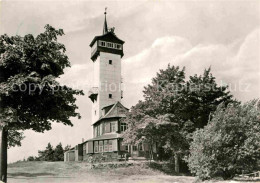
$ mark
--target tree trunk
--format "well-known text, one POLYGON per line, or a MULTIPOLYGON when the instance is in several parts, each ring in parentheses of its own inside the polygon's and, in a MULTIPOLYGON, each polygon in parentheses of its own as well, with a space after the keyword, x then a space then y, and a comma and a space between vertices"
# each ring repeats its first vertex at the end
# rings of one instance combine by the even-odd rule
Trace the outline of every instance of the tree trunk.
POLYGON ((7 140, 8 132, 6 128, 0 126, 0 179, 1 181, 6 183, 7 181, 7 140))
POLYGON ((175 172, 178 173, 179 173, 180 165, 179 166, 180 161, 179 163, 179 157, 178 153, 176 153, 174 154, 175 162, 175 172))

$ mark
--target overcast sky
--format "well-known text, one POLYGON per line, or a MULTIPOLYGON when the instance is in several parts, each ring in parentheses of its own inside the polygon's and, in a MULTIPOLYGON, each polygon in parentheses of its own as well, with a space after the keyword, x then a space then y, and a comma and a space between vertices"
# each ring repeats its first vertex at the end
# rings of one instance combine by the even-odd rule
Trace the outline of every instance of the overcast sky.
POLYGON ((259 25, 260 17, 260 4, 258 0, 254 1, 227 1, 197 1, 193 0, 185 1, 173 1, 151 0, 147 1, 37 1, 0 1, 0 28, 1 34, 5 33, 12 35, 38 34, 44 30, 44 25, 49 24, 57 28, 63 28, 66 35, 59 39, 66 47, 72 67, 66 70, 65 75, 60 78, 60 82, 84 89, 86 95, 78 98, 77 102, 82 119, 72 119, 74 126, 70 127, 55 123, 52 130, 44 133, 36 133, 32 131, 25 131, 26 138, 22 141, 22 146, 9 149, 9 163, 33 155, 37 155, 38 149, 44 149, 49 141, 55 146, 61 141, 63 145, 68 144, 74 145, 91 137, 90 131, 91 115, 91 102, 87 96, 88 89, 91 84, 93 71, 89 44, 93 37, 102 33, 104 18, 104 8, 108 7, 107 21, 109 27, 115 27, 115 32, 118 37, 125 41, 124 50, 125 55, 122 60, 122 65, 125 90, 123 104, 127 107, 134 105, 142 98, 143 87, 149 83, 159 69, 166 68, 167 64, 186 67, 186 77, 195 74, 202 74, 204 69, 211 66, 214 75, 219 83, 229 84, 232 92, 238 100, 245 101, 260 97, 260 29, 259 25))

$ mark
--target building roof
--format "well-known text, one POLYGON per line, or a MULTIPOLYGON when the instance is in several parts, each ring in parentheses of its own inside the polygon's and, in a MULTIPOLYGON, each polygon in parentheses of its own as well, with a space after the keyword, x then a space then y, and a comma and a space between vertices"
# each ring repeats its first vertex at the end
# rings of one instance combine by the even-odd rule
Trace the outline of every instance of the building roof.
POLYGON ((97 40, 101 39, 105 41, 109 41, 118 43, 123 44, 124 44, 124 41, 123 41, 116 36, 114 32, 114 28, 108 29, 107 21, 106 19, 106 15, 107 13, 105 8, 105 13, 104 11, 105 16, 103 28, 103 35, 97 36, 96 35, 90 44, 90 46, 91 48, 96 41, 97 40))
POLYGON ((104 34, 99 36, 95 36, 93 40, 91 42, 89 46, 92 47, 97 40, 101 40, 113 42, 121 44, 124 44, 124 41, 120 39, 116 36, 114 32, 108 31, 108 32, 104 34))
POLYGON ((103 107, 102 110, 104 110, 108 109, 108 112, 105 113, 105 115, 100 117, 93 125, 105 119, 115 118, 119 118, 126 117, 126 113, 130 110, 129 109, 125 107, 124 107, 119 101, 114 104, 107 106, 103 107))

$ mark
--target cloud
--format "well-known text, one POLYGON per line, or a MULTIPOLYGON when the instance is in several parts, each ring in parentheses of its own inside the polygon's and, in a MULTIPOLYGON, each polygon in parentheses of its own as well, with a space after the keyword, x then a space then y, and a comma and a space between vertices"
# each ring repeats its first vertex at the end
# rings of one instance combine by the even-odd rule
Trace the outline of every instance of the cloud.
POLYGON ((153 44, 148 48, 144 50, 136 55, 127 59, 123 60, 123 72, 126 77, 126 82, 141 83, 139 82, 145 83, 149 82, 151 78, 155 75, 159 68, 164 68, 174 57, 186 52, 192 48, 191 43, 186 39, 181 37, 173 36, 166 36, 168 37, 163 37, 155 40, 153 44), (135 73, 138 72, 138 75, 135 73))
POLYGON ((63 75, 57 80, 60 82, 65 85, 67 85, 75 89, 79 89, 83 90, 87 95, 87 93, 92 85, 91 85, 93 77, 93 68, 92 63, 87 63, 89 64, 75 64, 70 67, 71 68, 66 68, 65 71, 64 75, 63 75))
POLYGON ((240 100, 244 101, 259 97, 260 82, 259 84, 260 68, 259 66, 260 62, 260 41, 259 37, 260 33, 260 29, 256 29, 250 33, 242 40, 237 40, 232 43, 227 45, 221 44, 201 44, 193 46, 186 38, 171 36, 164 37, 156 39, 151 46, 138 54, 125 60, 123 68, 125 68, 124 73, 126 76, 127 85, 136 84, 135 91, 143 91, 139 84, 146 85, 151 82, 151 78, 155 76, 156 72, 160 69, 166 68, 168 63, 173 65, 185 67, 186 69, 186 76, 197 74, 202 74, 205 68, 211 67, 213 74, 216 78, 219 84, 228 84, 232 93, 240 100))

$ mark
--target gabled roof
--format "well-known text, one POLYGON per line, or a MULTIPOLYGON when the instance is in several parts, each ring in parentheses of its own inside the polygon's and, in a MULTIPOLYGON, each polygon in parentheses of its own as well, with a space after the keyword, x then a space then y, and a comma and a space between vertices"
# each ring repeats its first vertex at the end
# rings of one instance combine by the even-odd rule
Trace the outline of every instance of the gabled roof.
POLYGON ((107 106, 103 107, 102 110, 104 110, 106 108, 110 108, 108 112, 103 116, 100 117, 99 120, 94 123, 95 124, 100 121, 105 119, 114 118, 119 118, 126 117, 126 113, 130 110, 129 109, 125 107, 124 107, 119 101, 114 104, 107 106))
POLYGON ((122 44, 124 44, 124 41, 118 38, 115 34, 116 33, 114 33, 110 31, 110 32, 105 33, 104 35, 96 36, 94 38, 90 44, 90 47, 94 46, 92 45, 97 41, 95 40, 100 40, 109 41, 116 42, 122 44))

